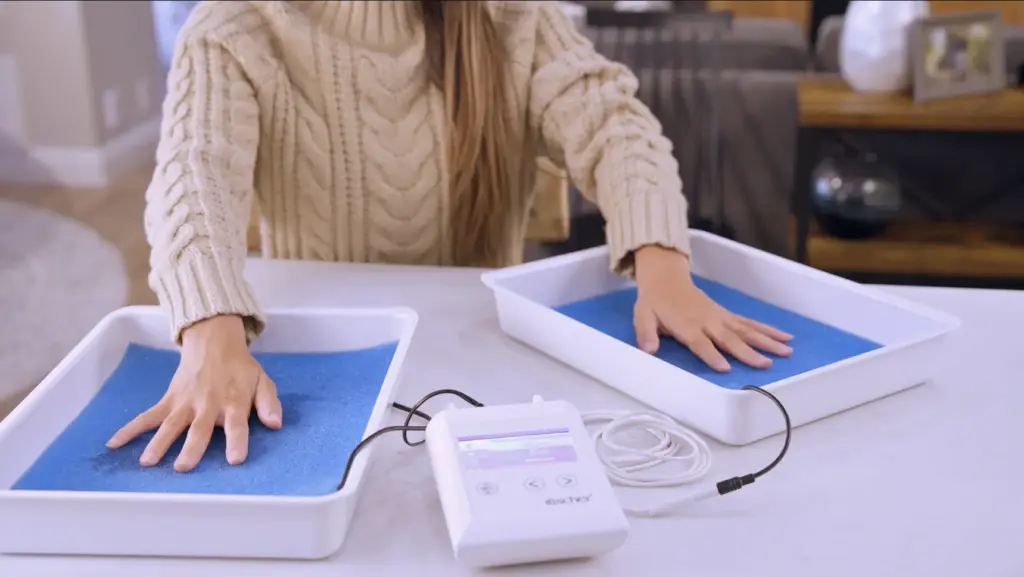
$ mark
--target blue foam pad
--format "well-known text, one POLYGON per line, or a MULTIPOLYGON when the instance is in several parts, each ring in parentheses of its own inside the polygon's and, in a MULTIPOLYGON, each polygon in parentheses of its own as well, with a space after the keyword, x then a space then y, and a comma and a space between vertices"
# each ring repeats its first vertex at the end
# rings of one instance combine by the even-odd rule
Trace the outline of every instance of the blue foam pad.
POLYGON ((250 422, 249 454, 245 463, 234 467, 226 463, 224 433, 218 428, 203 459, 191 473, 175 473, 172 462, 184 443, 183 435, 159 465, 143 469, 137 462, 153 433, 146 434, 118 450, 108 450, 104 443, 125 423, 160 400, 178 366, 178 352, 130 345, 119 365, 86 407, 15 484, 14 490, 46 490, 301 496, 317 496, 335 492, 352 449, 360 442, 398 344, 393 343, 362 350, 326 353, 267 353, 254 355, 277 385, 283 408, 283 428, 277 431, 266 428, 253 416, 250 422))
MULTIPOLYGON (((724 388, 739 389, 747 385, 762 386, 880 348, 880 344, 765 302, 722 284, 695 276, 694 281, 712 300, 734 313, 775 327, 792 335, 793 354, 787 358, 767 354, 774 362, 769 369, 755 369, 729 357, 732 368, 728 373, 719 373, 711 369, 688 349, 669 337, 662 336, 657 357, 683 370, 724 388)), ((637 346, 633 322, 633 310, 637 294, 635 288, 628 288, 556 307, 559 312, 622 342, 637 346)))

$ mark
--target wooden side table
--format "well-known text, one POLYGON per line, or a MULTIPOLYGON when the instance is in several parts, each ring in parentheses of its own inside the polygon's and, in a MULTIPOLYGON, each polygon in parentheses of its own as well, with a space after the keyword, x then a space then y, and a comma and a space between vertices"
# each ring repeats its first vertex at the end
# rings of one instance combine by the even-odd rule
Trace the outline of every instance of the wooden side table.
MULTIPOLYGON (((799 126, 793 197, 795 227, 793 245, 795 260, 820 268, 837 272, 948 277, 994 277, 1024 279, 1024 227, 971 223, 897 222, 881 237, 861 240, 846 240, 820 235, 813 224, 811 200, 811 178, 823 141, 830 133, 863 130, 1024 133, 1024 90, 1008 89, 997 93, 917 104, 906 94, 865 94, 853 92, 841 79, 805 78, 798 85, 799 126)), ((1007 190, 996 190, 986 196, 992 198, 1005 194, 1007 190)))

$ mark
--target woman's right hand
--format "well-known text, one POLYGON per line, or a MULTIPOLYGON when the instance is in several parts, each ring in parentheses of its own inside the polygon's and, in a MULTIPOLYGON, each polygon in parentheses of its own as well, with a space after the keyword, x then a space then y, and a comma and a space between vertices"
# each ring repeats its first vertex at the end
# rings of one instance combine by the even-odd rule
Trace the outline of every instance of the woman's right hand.
POLYGON ((139 459, 142 466, 155 466, 181 434, 188 430, 184 445, 174 464, 175 470, 181 472, 189 471, 197 465, 208 447, 214 428, 219 425, 226 432, 226 461, 234 466, 245 461, 248 452, 249 418, 254 406, 261 422, 270 429, 279 429, 282 425, 282 409, 274 384, 248 350, 243 320, 237 316, 218 316, 197 323, 185 330, 182 336, 181 361, 166 393, 158 403, 132 420, 111 437, 107 444, 110 449, 120 448, 145 432, 157 430, 139 459))

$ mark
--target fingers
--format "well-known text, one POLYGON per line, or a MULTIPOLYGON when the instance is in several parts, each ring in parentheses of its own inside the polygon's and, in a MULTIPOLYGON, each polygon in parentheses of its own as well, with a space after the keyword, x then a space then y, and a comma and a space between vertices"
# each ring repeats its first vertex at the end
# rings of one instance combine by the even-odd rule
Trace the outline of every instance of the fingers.
POLYGON ((158 428, 164 420, 169 411, 165 403, 161 402, 137 416, 119 430, 107 441, 106 446, 111 449, 116 449, 121 447, 133 440, 140 435, 158 428))
POLYGON ((650 307, 643 306, 638 303, 634 310, 634 327, 639 348, 648 353, 653 354, 657 352, 660 342, 658 329, 659 323, 654 311, 650 307))
POLYGON ((164 456, 169 448, 181 435, 192 420, 192 413, 186 406, 174 411, 164 420, 144 451, 140 459, 140 464, 145 467, 156 465, 164 456))
POLYGON ((248 457, 250 415, 254 407, 265 427, 276 429, 282 426, 282 409, 274 382, 265 374, 254 359, 243 354, 243 358, 223 359, 210 366, 200 365, 183 357, 179 369, 161 402, 136 417, 113 435, 106 443, 112 449, 120 448, 147 431, 156 430, 138 461, 146 468, 160 463, 177 440, 187 430, 183 446, 174 463, 174 469, 179 472, 191 471, 198 465, 209 447, 214 429, 218 426, 223 427, 226 439, 225 457, 231 465, 242 464, 248 457))
POLYGON ((793 339, 793 336, 774 327, 743 317, 737 315, 735 318, 737 322, 757 332, 767 336, 779 342, 787 342, 793 339))
POLYGON ((772 365, 772 360, 754 350, 750 345, 745 342, 737 332, 723 324, 707 328, 708 335, 714 344, 741 362, 752 367, 765 369, 772 365))
POLYGON ((258 417, 265 426, 271 429, 280 429, 282 425, 282 419, 283 413, 281 404, 277 393, 276 386, 266 373, 261 373, 258 382, 255 395, 255 405, 258 417))
POLYGON ((792 348, 784 343, 779 341, 740 322, 730 323, 731 327, 746 343, 755 348, 781 357, 786 357, 792 355, 792 348))
POLYGON ((189 427, 184 445, 175 462, 174 467, 177 472, 187 472, 192 470, 199 462, 207 449, 211 439, 216 422, 217 413, 210 409, 203 409, 189 427))
POLYGON ((232 406, 225 411, 223 427, 226 439, 226 458, 229 464, 238 465, 246 460, 248 449, 248 438, 249 432, 248 421, 250 406, 232 406))
POLYGON ((714 370, 720 372, 727 372, 731 369, 731 365, 714 344, 703 332, 695 331, 672 331, 673 337, 685 346, 706 364, 714 370))

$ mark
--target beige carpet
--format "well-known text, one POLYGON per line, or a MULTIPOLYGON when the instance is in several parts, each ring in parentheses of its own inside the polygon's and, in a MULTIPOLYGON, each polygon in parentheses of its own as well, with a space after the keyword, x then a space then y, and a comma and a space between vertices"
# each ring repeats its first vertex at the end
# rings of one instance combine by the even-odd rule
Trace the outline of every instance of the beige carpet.
POLYGON ((129 285, 120 251, 93 230, 75 221, 45 210, 0 200, 0 344, 0 418, 4 417, 15 401, 32 389, 105 315, 127 302, 129 285))

